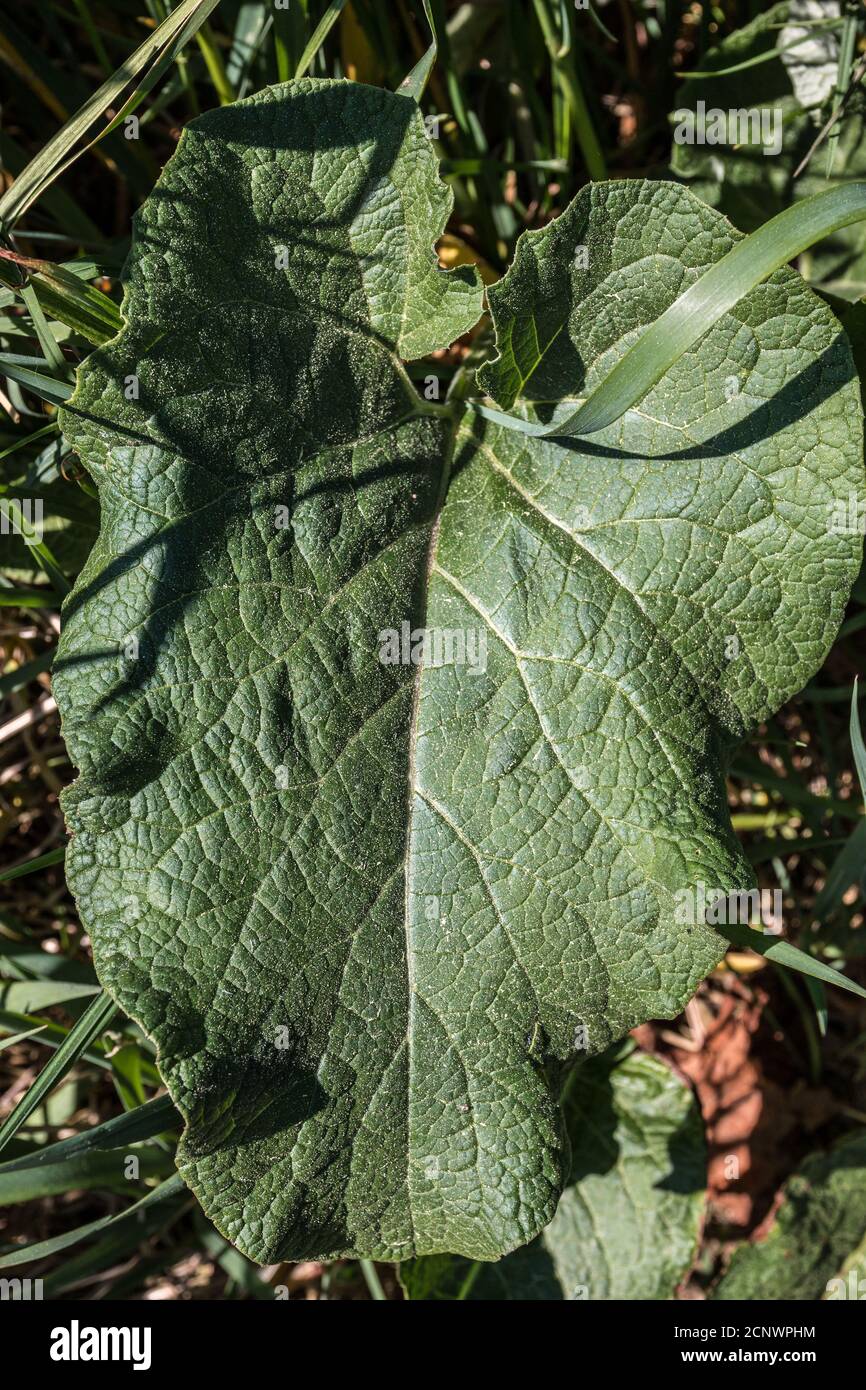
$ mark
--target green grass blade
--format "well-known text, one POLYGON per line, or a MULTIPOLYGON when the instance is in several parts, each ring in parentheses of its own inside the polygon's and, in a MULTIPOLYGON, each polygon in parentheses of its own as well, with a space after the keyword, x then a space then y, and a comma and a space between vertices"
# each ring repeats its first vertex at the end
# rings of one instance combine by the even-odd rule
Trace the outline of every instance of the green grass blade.
POLYGON ((866 181, 853 183, 816 194, 786 209, 736 245, 697 280, 643 333, 578 409, 566 419, 543 426, 476 403, 475 408, 486 417, 530 436, 587 435, 609 426, 630 410, 699 339, 727 312, 765 278, 812 245, 844 227, 866 218, 866 181))
POLYGON ((131 1155, 126 1147, 80 1155, 67 1161, 12 1171, 0 1170, 0 1205, 8 1205, 30 1201, 79 1189, 88 1190, 99 1188, 124 1189, 130 1182, 150 1177, 169 1177, 174 1169, 174 1158, 163 1149, 149 1146, 131 1155), (128 1156, 135 1156, 139 1165, 139 1179, 129 1179, 123 1173, 128 1156))
POLYGON ((0 355, 0 373, 19 383, 48 403, 55 405, 63 404, 72 394, 73 389, 71 385, 22 366, 9 355, 0 355))
POLYGON ((20 294, 29 312, 35 334, 44 355, 52 370, 63 373, 67 372, 67 363, 47 321, 35 289, 31 284, 25 284, 21 287, 20 294))
POLYGON ((22 439, 0 451, 0 461, 10 456, 43 437, 57 432, 58 427, 56 422, 52 422, 47 425, 38 429, 22 439))
POLYGON ((231 46, 225 67, 228 79, 242 97, 243 85, 250 67, 260 49, 264 34, 264 30, 272 24, 272 17, 261 5, 250 0, 241 0, 234 28, 231 46))
MULTIPOLYGON (((181 1120, 169 1096, 163 1095, 150 1100, 135 1109, 114 1117, 78 1135, 41 1148, 37 1152, 0 1163, 0 1174, 36 1167, 46 1164, 58 1164, 94 1151, 119 1148, 150 1139, 180 1126, 181 1120)), ((19 1038, 30 1036, 22 1033, 19 1038)))
POLYGON ((45 542, 39 538, 38 533, 25 516, 20 503, 17 499, 2 497, 0 501, 0 514, 11 522, 12 530, 23 537, 29 549, 57 591, 65 595, 70 592, 71 586, 59 566, 52 552, 45 542))
POLYGON ((855 763, 862 794, 866 802, 866 745, 863 738, 860 723, 858 705, 858 678, 855 679, 851 700, 850 723, 850 736, 855 763))
POLYGON ((330 4, 316 27, 305 48, 295 70, 295 79, 303 77, 307 72, 316 54, 339 17, 348 0, 330 0, 330 4))
MULTIPOLYGON (((69 1030, 53 1021, 46 1018, 11 1012, 0 1007, 0 1030, 10 1029, 17 1033, 23 1027, 40 1032, 39 1043, 53 1049, 59 1049, 67 1039, 69 1030)), ((82 1054, 82 1059, 90 1064, 107 1072, 111 1071, 111 1065, 105 1054, 105 1048, 97 1042, 82 1054)))
POLYGON ((828 1008, 824 983, 807 974, 803 980, 809 994, 815 1013, 820 1037, 825 1037, 827 1033, 828 1021, 828 1008))
POLYGON ((13 586, 8 588, 0 588, 0 607, 12 607, 42 609, 60 608, 65 594, 46 590, 35 591, 29 590, 22 590, 13 586))
POLYGON ((559 6, 563 33, 558 32, 553 10, 557 8, 550 0, 534 0, 535 12, 550 58, 590 179, 597 181, 607 179, 606 160, 595 130, 583 90, 580 84, 572 55, 571 17, 566 6, 559 6))
POLYGON ((60 847, 17 865, 0 873, 0 884, 39 870, 62 861, 65 855, 65 847, 60 847))
POLYGON ((106 343, 120 331, 121 320, 119 307, 108 296, 63 266, 47 262, 34 262, 35 270, 31 277, 32 286, 41 307, 59 321, 80 334, 96 346, 106 343))
POLYGON ((423 7, 432 36, 431 44, 419 60, 400 84, 397 90, 399 94, 407 96, 419 103, 425 89, 438 54, 438 44, 430 0, 422 0, 423 7))
POLYGON ((164 1235, 182 1215, 186 1203, 177 1200, 172 1203, 160 1204, 107 1231, 78 1251, 70 1254, 43 1278, 43 1298, 47 1301, 61 1298, 68 1290, 79 1290, 92 1285, 94 1277, 104 1284, 105 1271, 116 1271, 122 1264, 126 1269, 116 1273, 112 1279, 110 1292, 112 1300, 127 1299, 139 1292, 150 1274, 163 1274, 165 1257, 150 1251, 154 1243, 153 1238, 164 1235), (140 1251, 142 1256, 133 1260, 129 1258, 140 1251))
MULTIPOLYGON (((54 649, 50 648, 37 657, 0 676, 0 699, 5 699, 8 695, 26 687, 33 679, 50 668, 54 655, 54 649)), ((13 870, 7 870, 0 874, 0 882, 31 871, 27 866, 35 861, 28 861, 28 865, 20 865, 13 870)), ((63 852, 54 850, 47 853, 63 858, 63 852)), ((40 856, 44 865, 46 857, 40 856)))
POLYGON ((20 1013, 34 1013, 41 1010, 73 1002, 79 1003, 100 993, 100 987, 96 984, 89 984, 55 979, 21 980, 0 980, 0 1005, 7 1010, 20 1013))
MULTIPOLYGON (((839 54, 836 85, 833 104, 835 108, 844 102, 854 62, 858 33, 858 13, 855 7, 848 4, 845 8, 839 54)), ((838 122, 830 132, 827 145, 825 177, 829 180, 831 173, 840 134, 840 128, 838 122)))
POLYGON ((101 994, 96 997, 70 1031, 39 1075, 0 1128, 0 1151, 17 1132, 21 1126, 71 1068, 86 1049, 104 1030, 116 1011, 114 1003, 108 996, 101 994))
MULTIPOLYGON (((809 36, 805 35, 788 44, 772 47, 743 61, 724 68, 715 69, 680 71, 675 74, 677 78, 684 80, 708 80, 735 74, 776 59, 782 54, 798 48, 809 42, 809 36)), ((841 21, 837 20, 833 22, 837 27, 841 21)))
POLYGON ((35 1036, 43 1030, 40 1028, 34 1028, 13 1035, 7 1038, 0 1039, 0 1051, 29 1039, 35 1036))
POLYGON ((222 56, 216 42, 212 31, 207 23, 203 23, 195 37, 204 58, 207 69, 221 105, 231 104, 237 97, 226 71, 222 56))
POLYGON ((231 1282, 251 1297, 262 1300, 273 1301, 274 1291, 264 1279, 262 1269, 255 1265, 237 1250, 215 1229, 202 1217, 200 1222, 201 1228, 199 1237, 202 1248, 227 1274, 231 1282))
POLYGON ((377 1301, 388 1301, 373 1261, 369 1259, 361 1259, 359 1263, 372 1300, 377 1301))
MULTIPOLYGON (((68 164, 74 147, 108 108, 115 106, 119 96, 139 73, 171 53, 197 31, 216 6, 219 0, 183 0, 168 16, 44 147, 16 179, 0 200, 0 221, 9 229, 68 164)), ((115 126, 122 117, 118 114, 100 134, 99 138, 115 126)), ((84 151, 80 149, 72 158, 84 151)))
POLYGON ((181 1176, 176 1173, 122 1212, 100 1219, 53 1238, 11 1251, 0 1257, 0 1270, 43 1259, 67 1248, 118 1223, 137 1218, 148 1208, 178 1196, 186 1190, 181 1176))
POLYGON ((738 949, 751 949, 775 963, 812 978, 837 986, 866 1000, 866 990, 835 969, 812 957, 790 943, 747 926, 736 924, 725 924, 715 928, 738 949))

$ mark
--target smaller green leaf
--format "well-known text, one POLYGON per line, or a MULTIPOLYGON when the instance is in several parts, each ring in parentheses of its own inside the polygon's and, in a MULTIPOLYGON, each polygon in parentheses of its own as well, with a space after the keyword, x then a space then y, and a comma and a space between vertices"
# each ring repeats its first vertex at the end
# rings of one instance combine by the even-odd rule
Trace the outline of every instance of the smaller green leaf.
POLYGON ((696 1248, 705 1198, 704 1141, 700 1113, 690 1088, 660 1059, 634 1051, 624 1054, 622 1045, 576 1066, 565 1088, 563 1107, 572 1148, 571 1175, 554 1219, 536 1240, 499 1261, 484 1264, 446 1255, 428 1256, 399 1265, 403 1289, 411 1300, 667 1300, 688 1270, 696 1248))
POLYGON ((784 1198, 774 1225, 763 1241, 739 1248, 728 1271, 716 1287, 713 1297, 720 1300, 779 1300, 814 1301, 831 1294, 831 1282, 866 1236, 866 1133, 860 1132, 849 1138, 828 1153, 811 1155, 784 1187, 784 1198))

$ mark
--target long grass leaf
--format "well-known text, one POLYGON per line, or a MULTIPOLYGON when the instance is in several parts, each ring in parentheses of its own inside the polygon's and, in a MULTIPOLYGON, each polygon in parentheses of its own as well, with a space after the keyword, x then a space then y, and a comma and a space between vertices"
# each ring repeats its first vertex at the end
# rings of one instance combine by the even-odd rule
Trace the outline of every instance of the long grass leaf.
MULTIPOLYGON (((47 1018, 12 1012, 0 1007, 0 1031, 7 1029, 17 1032, 23 1028, 30 1028, 35 1032, 40 1031, 39 1043, 53 1049, 59 1049, 68 1037, 69 1030, 47 1018)), ((110 1073, 111 1065, 105 1054, 105 1046, 95 1041, 81 1055, 81 1059, 110 1073)))
POLYGON ((397 88, 398 93, 419 102, 427 84, 438 54, 438 44, 430 0, 422 0, 423 7, 432 36, 431 44, 397 88))
POLYGON ((163 1149, 151 1146, 130 1154, 127 1147, 85 1154, 66 1161, 18 1170, 0 1170, 0 1205, 8 1205, 41 1199, 47 1196, 64 1194, 72 1190, 90 1190, 96 1188, 125 1188, 130 1182, 150 1177, 168 1177, 174 1168, 173 1157, 163 1149), (137 1159, 138 1171, 135 1179, 127 1178, 124 1170, 129 1157, 137 1159))
MULTIPOLYGON (((139 73, 171 53, 197 31, 217 5, 218 0, 183 0, 166 18, 44 147, 16 179, 0 200, 0 219, 9 229, 70 161, 67 157, 104 112, 115 104, 118 97, 139 73)), ((114 128, 121 117, 117 116, 100 134, 100 138, 114 128)), ((80 149, 72 158, 84 151, 80 149)))
MULTIPOLYGON (((58 1164, 94 1151, 119 1148, 150 1139, 180 1126, 181 1120, 168 1094, 149 1100, 134 1110, 125 1112, 87 1130, 81 1134, 41 1148, 36 1152, 0 1163, 0 1174, 50 1164, 58 1164)), ((21 1034, 19 1039, 30 1035, 21 1034)))
POLYGON ((0 1257, 0 1270, 43 1259, 70 1247, 116 1224, 136 1219, 148 1208, 181 1195, 186 1189, 180 1174, 176 1173, 122 1212, 94 1221, 62 1235, 8 1252, 0 1257))
POLYGON ((14 587, 0 588, 0 607, 12 607, 42 609, 59 608, 63 601, 65 594, 47 590, 34 591, 22 590, 14 587))
POLYGON ((31 1038, 37 1035, 43 1029, 39 1028, 34 1028, 13 1035, 9 1037, 0 1039, 0 1052, 31 1038))
MULTIPOLYGON (((55 653, 53 648, 50 648, 32 660, 17 667, 0 677, 0 700, 25 687, 36 677, 50 668, 55 653)), ((28 861, 28 865, 18 865, 15 870, 7 870, 0 874, 0 882, 31 871, 30 866, 35 861, 28 861)), ((63 858, 63 851, 49 851, 48 853, 63 858)), ((40 856, 44 865, 45 856, 40 856)))
POLYGON ((70 591, 71 585, 64 575, 48 545, 42 540, 40 534, 27 518, 19 501, 13 498, 0 497, 0 514, 7 523, 11 523, 12 532, 22 535, 31 552, 52 583, 55 589, 65 595, 70 591))
POLYGON ((339 17, 348 0, 330 0, 330 4, 317 25, 306 46, 297 65, 295 72, 295 79, 305 76, 316 54, 339 17))
POLYGON ((855 678, 851 699, 850 722, 850 736, 855 764, 863 798, 866 802, 866 750, 860 724, 858 705, 858 686, 859 678, 855 678))
POLYGON ((57 422, 52 422, 40 428, 13 444, 0 451, 0 461, 10 456, 48 434, 56 434, 58 427, 57 422))
POLYGON ((0 1127, 0 1151, 4 1147, 55 1086, 59 1083, 87 1048, 104 1030, 117 1010, 114 1003, 108 996, 101 994, 96 997, 73 1027, 15 1108, 0 1127))
POLYGON ((29 1013, 93 997, 101 991, 99 985, 52 979, 0 981, 0 1002, 3 1008, 14 1012, 29 1013))
POLYGON ((0 375, 4 375, 24 386, 34 394, 49 403, 55 405, 63 404, 72 395, 73 387, 69 384, 22 366, 9 355, 4 353, 0 358, 0 375))
POLYGON ((65 848, 61 847, 45 853, 23 863, 17 865, 0 873, 0 882, 6 882, 39 870, 62 861, 65 855, 65 848))
MULTIPOLYGON (((119 308, 106 294, 86 282, 78 268, 74 269, 48 261, 23 256, 0 249, 0 280, 27 301, 33 312, 31 298, 35 296, 38 308, 80 334, 95 345, 103 345, 120 331, 121 321, 119 308), (14 264, 29 277, 26 285, 18 286, 12 278, 14 271, 6 272, 6 261, 14 264)), ((88 264, 81 268, 88 273, 96 269, 88 264)), ((64 368, 66 364, 61 355, 59 364, 64 368)))
POLYGON ((835 985, 866 1000, 866 990, 845 976, 839 971, 810 956, 788 942, 749 927, 737 924, 725 924, 717 927, 718 932, 740 949, 752 949, 773 962, 818 980, 835 985))
POLYGON ((487 418, 530 436, 578 436, 591 434, 610 425, 632 408, 698 340, 730 309, 772 273, 812 245, 844 227, 866 218, 866 181, 853 183, 816 194, 786 209, 737 244, 697 280, 643 333, 575 412, 566 418, 543 426, 476 403, 475 408, 487 418))

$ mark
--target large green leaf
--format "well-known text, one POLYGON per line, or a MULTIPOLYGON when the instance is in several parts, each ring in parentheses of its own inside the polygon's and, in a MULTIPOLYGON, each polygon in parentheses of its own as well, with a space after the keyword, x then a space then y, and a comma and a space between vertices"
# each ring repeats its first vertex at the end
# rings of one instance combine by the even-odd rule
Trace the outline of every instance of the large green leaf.
POLYGON ((653 1300, 669 1298, 690 1267, 700 1234, 705 1196, 705 1153, 701 1114, 691 1091, 662 1060, 637 1052, 621 1061, 613 1052, 588 1061, 575 1070, 566 1088, 563 1107, 572 1149, 567 1185, 553 1221, 534 1242, 496 1263, 483 1265, 444 1255, 423 1257, 400 1266, 400 1278, 409 1299, 556 1300, 653 1300))
MULTIPOLYGON (((103 530, 65 611, 55 688, 79 781, 66 796, 69 872, 104 985, 157 1042, 161 1071, 186 1122, 178 1166, 219 1228, 256 1260, 353 1253, 394 1260, 445 1250, 490 1260, 531 1239, 553 1216, 568 1164, 557 1100, 563 1067, 578 1049, 600 1052, 638 1020, 676 1014, 726 945, 708 925, 676 920, 677 893, 700 880, 727 889, 751 882, 725 808, 724 758, 731 741, 808 679, 833 638, 858 562, 862 538, 828 531, 829 505, 861 487, 862 416, 847 343, 831 313, 786 270, 752 293, 620 423, 580 447, 532 440, 416 396, 398 359, 445 345, 478 316, 480 293, 470 272, 439 273, 431 249, 450 207, 415 103, 368 87, 304 79, 193 122, 137 221, 119 338, 89 358, 61 424, 99 487, 103 530), (382 662, 382 632, 402 625, 467 633, 474 659, 416 666, 382 662), (742 391, 726 400, 723 381, 734 372, 742 391)), ((493 300, 504 353, 525 329, 571 315, 547 359, 561 392, 579 392, 736 237, 724 219, 675 185, 634 182, 595 187, 525 249, 493 300), (591 241, 591 279, 580 280, 569 237, 591 241)))
POLYGON ((861 1246, 866 1236, 866 1133, 857 1133, 826 1154, 811 1155, 786 1185, 778 1216, 767 1236, 756 1244, 742 1247, 735 1255, 729 1269, 716 1288, 714 1298, 728 1300, 819 1300, 823 1298, 862 1297, 866 1290, 852 1294, 852 1283, 856 1289, 862 1266, 861 1246))

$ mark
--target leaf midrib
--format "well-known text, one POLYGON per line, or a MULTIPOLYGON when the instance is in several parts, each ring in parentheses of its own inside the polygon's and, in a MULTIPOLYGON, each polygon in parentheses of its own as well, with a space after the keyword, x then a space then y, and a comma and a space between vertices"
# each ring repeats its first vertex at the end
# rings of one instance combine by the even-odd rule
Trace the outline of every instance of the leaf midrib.
MULTIPOLYGON (((413 1089, 413 1042, 415 986, 413 972, 413 945, 410 906, 410 885, 414 814, 417 792, 416 760, 417 732, 421 698, 421 685, 424 669, 423 649, 415 671, 407 744, 406 836, 404 858, 404 924, 407 994, 407 1076, 406 1137, 407 1147, 406 1182, 408 1217, 414 1254, 416 1230, 412 1207, 411 1162, 412 1145, 411 1122, 411 1101, 413 1089)), ((426 625, 430 583, 435 565, 443 508, 446 499, 458 433, 464 410, 447 404, 442 408, 452 414, 452 423, 443 460, 439 491, 436 499, 425 563, 419 606, 426 625)))

